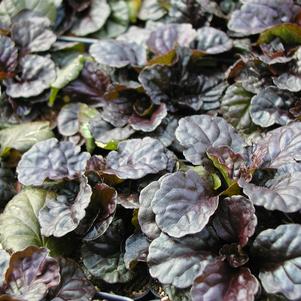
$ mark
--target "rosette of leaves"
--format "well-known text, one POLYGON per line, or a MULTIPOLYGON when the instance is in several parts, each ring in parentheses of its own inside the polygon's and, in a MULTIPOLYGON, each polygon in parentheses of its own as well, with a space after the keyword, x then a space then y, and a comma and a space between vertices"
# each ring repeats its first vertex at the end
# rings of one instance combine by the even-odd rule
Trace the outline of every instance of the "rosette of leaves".
POLYGON ((48 300, 84 300, 88 301, 92 299, 95 294, 95 289, 77 264, 73 260, 62 258, 50 258, 48 249, 33 247, 29 247, 21 251, 12 254, 9 259, 9 263, 5 273, 4 281, 0 288, 1 295, 0 300, 41 300, 45 298, 48 300))
MULTIPOLYGON (((159 105, 155 105, 147 94, 142 91, 140 87, 136 89, 123 89, 122 87, 112 86, 106 94, 106 101, 104 104, 101 114, 102 119, 117 128, 122 128, 128 125, 133 130, 129 132, 129 135, 134 133, 134 131, 152 132, 158 128, 168 114, 166 105, 163 103, 159 105)), ((104 123, 97 119, 100 126, 104 123)), ((111 127, 105 126, 109 129, 111 127)))
POLYGON ((44 91, 49 88, 56 75, 55 70, 55 66, 52 60, 48 57, 35 54, 49 50, 52 45, 56 40, 56 35, 49 29, 50 23, 49 19, 35 14, 31 11, 23 11, 12 19, 12 23, 10 27, 10 37, 1 35, 1 55, 2 60, 1 67, 1 78, 4 79, 4 84, 6 87, 6 93, 13 98, 27 98, 40 95, 44 91))
POLYGON ((289 246, 285 241, 293 229, 299 232, 297 224, 282 225, 274 230, 266 228, 256 230, 256 225, 265 226, 255 215, 255 206, 261 206, 268 210, 276 210, 286 213, 300 211, 298 197, 300 184, 298 154, 299 122, 292 123, 270 132, 261 142, 253 142, 253 147, 245 147, 243 140, 233 133, 229 125, 211 135, 219 117, 209 117, 209 126, 202 127, 208 116, 200 115, 180 120, 176 134, 181 144, 187 149, 186 158, 196 164, 194 157, 190 157, 190 151, 198 150, 200 158, 210 160, 219 173, 223 183, 217 192, 208 190, 211 184, 207 182, 202 191, 202 177, 193 171, 172 173, 164 176, 158 181, 150 183, 140 194, 139 222, 142 230, 151 241, 147 260, 151 275, 164 284, 190 290, 190 299, 195 300, 239 300, 240 295, 245 300, 254 300, 259 290, 259 281, 256 274, 251 273, 254 258, 260 271, 258 276, 266 292, 270 294, 281 293, 291 301, 299 297, 299 285, 294 273, 298 259, 298 247, 289 246), (198 139, 205 139, 203 145, 205 153, 196 145, 198 139), (187 143, 192 132, 196 140, 189 148, 187 143), (254 234, 259 236, 254 240, 250 239, 254 234), (195 124, 202 129, 199 133, 195 124), (190 131, 184 129, 184 125, 189 127, 190 131), (287 276, 281 276, 284 269, 287 276), (193 219, 194 214, 200 221, 193 219), (281 286, 277 283, 282 279, 281 286), (270 172, 272 167, 275 172, 270 172))
POLYGON ((193 51, 187 48, 178 48, 176 51, 176 55, 174 61, 170 64, 154 64, 143 69, 139 75, 139 80, 146 92, 155 104, 159 104, 165 102, 174 107, 187 107, 193 109, 194 111, 215 109, 219 107, 219 100, 226 86, 222 73, 207 71, 197 65, 202 62, 199 57, 193 55, 193 51))

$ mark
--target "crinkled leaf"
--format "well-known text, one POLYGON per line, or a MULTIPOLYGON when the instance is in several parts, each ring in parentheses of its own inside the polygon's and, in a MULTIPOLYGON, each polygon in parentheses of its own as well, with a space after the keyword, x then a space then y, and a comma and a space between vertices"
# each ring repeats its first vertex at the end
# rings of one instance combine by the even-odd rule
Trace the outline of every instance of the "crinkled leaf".
POLYGON ((77 263, 70 259, 60 257, 57 259, 60 267, 60 271, 61 279, 60 284, 56 288, 52 288, 49 293, 50 299, 52 301, 90 301, 94 296, 96 292, 94 287, 86 277, 86 276, 77 263))
POLYGON ((209 5, 208 0, 196 0, 198 1, 192 0, 194 1, 188 0, 172 0, 170 1, 171 7, 169 11, 169 17, 170 15, 172 21, 174 22, 185 23, 190 23, 192 24, 194 28, 198 28, 202 26, 206 20, 206 18, 205 13, 203 9, 207 6, 209 5))
POLYGON ((233 12, 228 23, 228 28, 233 31, 246 35, 256 34, 261 32, 270 27, 280 23, 290 22, 294 17, 295 12, 296 14, 296 8, 292 0, 269 0, 265 1, 257 0, 252 1, 244 1, 244 2, 240 9, 233 12))
POLYGON ((84 243, 82 247, 81 252, 83 259, 83 264, 94 277, 101 279, 109 283, 122 283, 130 281, 134 275, 132 271, 126 269, 124 261, 124 254, 122 251, 121 247, 124 237, 124 227, 121 220, 115 220, 104 234, 96 240, 84 243))
POLYGON ((301 172, 295 172, 293 173, 289 173, 279 174, 265 183, 264 186, 258 186, 254 184, 245 182, 244 180, 240 180, 240 184, 244 192, 254 204, 258 206, 262 206, 269 210, 279 210, 285 212, 293 212, 297 211, 301 209, 301 204, 299 198, 301 192, 301 188, 300 181, 301 172))
POLYGON ((156 192, 157 192, 160 187, 161 178, 159 181, 154 181, 149 184, 140 192, 139 200, 140 208, 139 206, 138 217, 138 221, 143 232, 148 238, 152 240, 156 238, 160 235, 161 230, 158 227, 155 221, 155 215, 152 209, 151 204, 156 192))
POLYGON ((152 112, 150 117, 142 117, 135 113, 129 118, 128 122, 134 130, 139 130, 145 132, 151 132, 155 130, 161 123, 163 119, 167 116, 167 111, 166 104, 162 103, 152 112))
POLYGON ((72 142, 64 142, 66 141, 59 142, 55 137, 50 139, 36 143, 30 150, 24 153, 17 167, 18 179, 23 185, 42 185, 46 179, 56 180, 65 178, 72 179, 79 177, 85 170, 87 160, 90 158, 90 154, 86 152, 79 152, 81 151, 79 146, 75 146, 72 142))
POLYGON ((117 193, 115 189, 103 183, 95 185, 92 200, 95 203, 91 205, 97 208, 97 214, 95 219, 92 224, 89 228, 83 239, 87 241, 96 239, 105 233, 108 228, 113 220, 116 211, 117 205, 117 193))
POLYGON ((133 110, 132 105, 132 103, 126 98, 116 98, 111 101, 107 102, 102 111, 101 116, 103 119, 111 124, 116 127, 122 127, 128 124, 128 119, 131 115, 133 110))
POLYGON ((225 94, 222 98, 221 103, 221 110, 223 114, 224 119, 228 122, 234 127, 238 130, 247 131, 252 127, 253 123, 250 114, 250 104, 253 94, 244 89, 241 84, 237 83, 228 87, 225 94))
POLYGON ((147 1, 142 1, 141 7, 138 15, 139 19, 144 20, 157 20, 164 16, 167 12, 161 5, 160 1, 156 0, 145 0, 147 1))
POLYGON ((0 36, 0 65, 1 79, 6 77, 8 74, 6 73, 12 72, 14 71, 17 65, 18 61, 17 62, 18 55, 18 51, 16 47, 15 48, 15 43, 8 37, 4 36, 0 36))
POLYGON ((254 234, 257 223, 257 218, 255 213, 255 209, 251 201, 244 197, 236 195, 220 200, 219 207, 215 214, 212 222, 216 232, 218 236, 222 239, 227 242, 239 242, 240 246, 245 246, 247 243, 249 238, 254 234))
POLYGON ((46 17, 45 20, 41 20, 41 22, 32 21, 28 18, 25 18, 13 23, 11 31, 11 37, 20 48, 25 52, 40 52, 49 50, 52 45, 56 40, 56 36, 51 30, 47 28, 47 21, 50 23, 46 17))
POLYGON ((54 81, 56 74, 55 70, 55 66, 52 60, 47 57, 44 57, 36 55, 27 55, 22 57, 20 61, 20 65, 21 69, 20 76, 17 78, 6 79, 4 83, 6 87, 6 93, 13 98, 17 98, 22 97, 26 98, 39 95, 45 90, 50 87, 51 83, 54 81))
POLYGON ((189 234, 193 234, 201 231, 206 225, 218 206, 218 197, 213 195, 211 190, 206 182, 198 174, 193 171, 188 171, 187 173, 177 172, 167 176, 161 181, 159 190, 156 193, 151 203, 152 209, 156 216, 156 223, 161 230, 171 236, 179 238, 189 234))
POLYGON ((78 18, 72 28, 72 33, 79 36, 84 36, 95 32, 102 28, 109 16, 111 11, 110 7, 107 2, 106 0, 92 0, 90 6, 86 15, 81 18, 78 18))
POLYGON ((176 60, 171 64, 155 64, 145 68, 143 70, 139 75, 139 80, 146 92, 155 104, 160 104, 161 102, 165 102, 188 107, 196 111, 200 109, 207 110, 214 109, 219 107, 219 100, 226 86, 222 74, 217 73, 207 74, 203 74, 201 68, 196 68, 192 50, 185 48, 179 48, 177 51, 176 60))
POLYGON ((121 68, 130 64, 133 65, 143 65, 146 61, 146 53, 144 48, 133 42, 129 43, 122 41, 108 39, 106 40, 102 40, 92 44, 89 50, 90 53, 95 59, 98 63, 110 66, 111 67, 121 68))
POLYGON ((48 191, 40 189, 30 188, 23 190, 14 197, 6 206, 4 211, 0 216, 0 242, 6 250, 19 251, 29 246, 36 246, 47 247, 51 249, 51 251, 55 251, 58 246, 56 241, 51 238, 46 238, 41 235, 38 219, 39 210, 43 207, 47 192, 48 191))
POLYGON ((58 91, 64 87, 73 80, 77 78, 79 75, 84 66, 85 61, 85 57, 82 55, 80 55, 76 57, 70 62, 60 70, 58 70, 56 79, 51 84, 51 92, 49 100, 49 104, 52 105, 54 104, 58 91))
POLYGON ((213 301, 217 300, 230 301, 251 301, 255 300, 255 296, 259 288, 258 280, 252 274, 248 268, 241 268, 237 270, 233 270, 227 266, 225 262, 220 259, 216 259, 216 260, 208 264, 204 270, 195 278, 191 291, 192 301, 213 301))
POLYGON ((211 147, 228 146, 238 152, 242 151, 243 144, 244 144, 242 139, 224 119, 219 117, 212 117, 208 115, 192 115, 194 116, 185 117, 179 120, 179 125, 176 131, 176 138, 184 148, 183 154, 187 160, 196 165, 199 165, 202 161, 208 148, 211 147))
POLYGON ((158 139, 166 148, 174 143, 172 142, 176 142, 175 131, 178 125, 178 119, 173 116, 169 113, 162 121, 162 122, 158 128, 152 133, 152 137, 154 137, 158 139))
POLYGON ((249 171, 246 163, 246 159, 240 154, 233 151, 227 146, 223 146, 221 147, 212 147, 207 150, 207 155, 214 165, 220 172, 223 176, 224 179, 229 187, 237 181, 241 176, 245 176, 249 173, 251 177, 251 172, 249 171))
POLYGON ((212 27, 203 27, 197 30, 197 34, 195 40, 192 44, 194 49, 196 49, 207 53, 208 54, 219 54, 230 50, 231 49, 233 44, 231 39, 222 31, 214 28, 212 27))
POLYGON ((259 277, 264 288, 267 292, 273 294, 280 293, 290 300, 296 300, 301 298, 301 288, 300 271, 301 251, 300 247, 301 227, 299 224, 279 225, 276 229, 268 229, 260 233, 255 240, 253 246, 253 253, 262 264, 260 270, 259 277))
POLYGON ((79 131, 85 139, 92 138, 92 136, 88 128, 89 121, 93 118, 98 115, 98 111, 95 109, 85 104, 81 103, 72 103, 64 106, 58 115, 57 119, 57 123, 58 129, 61 134, 65 136, 71 136, 77 134, 79 131))
POLYGON ((50 0, 3 0, 0 5, 0 15, 2 20, 6 23, 10 23, 12 18, 25 9, 30 10, 41 16, 46 16, 50 21, 55 22, 56 16, 56 10, 55 1, 50 0))
POLYGON ((262 167, 277 168, 288 163, 294 163, 301 160, 300 152, 301 150, 301 122, 293 122, 286 126, 284 126, 268 132, 266 136, 258 142, 255 152, 255 156, 261 156, 263 161, 262 167))
MULTIPOLYGON (((89 124, 89 131, 90 129, 92 135, 95 140, 96 145, 107 149, 111 149, 112 148, 106 147, 108 148, 104 147, 108 144, 116 145, 117 146, 119 142, 124 140, 126 139, 136 131, 133 129, 128 125, 124 127, 114 127, 100 118, 101 117, 96 117, 90 121, 89 124)), ((112 149, 116 150, 116 147, 113 147, 112 149)))
POLYGON ((149 253, 147 260, 149 267, 151 276, 158 279, 162 284, 171 284, 179 288, 184 288, 188 287, 192 284, 194 279, 205 267, 211 259, 212 254, 211 251, 216 243, 214 237, 206 228, 198 234, 194 235, 188 235, 182 238, 174 239, 163 233, 150 244, 149 253))
POLYGON ((131 269, 135 264, 138 261, 142 261, 142 262, 146 261, 149 245, 150 243, 146 236, 142 233, 135 233, 129 237, 126 241, 125 246, 125 250, 124 259, 125 265, 127 269, 131 269))
POLYGON ((291 106, 295 100, 293 96, 289 92, 280 91, 275 87, 270 86, 266 88, 253 97, 251 101, 250 115, 254 123, 259 125, 263 127, 267 127, 271 126, 275 124, 284 125, 291 121, 292 117, 288 111, 291 106))
POLYGON ((277 77, 274 77, 273 80, 274 83, 279 89, 286 90, 293 92, 297 92, 301 91, 301 77, 297 74, 285 73, 283 73, 277 77))
POLYGON ((107 171, 115 174, 119 177, 125 179, 138 179, 148 174, 156 173, 163 170, 167 167, 168 159, 163 145, 157 140, 149 137, 146 137, 142 139, 130 139, 119 143, 117 151, 112 151, 108 154, 107 159, 107 171))
POLYGON ((164 54, 173 49, 177 46, 188 47, 191 42, 195 38, 196 34, 195 30, 192 28, 191 24, 167 24, 162 26, 151 32, 149 37, 146 43, 149 49, 156 54, 164 54))
POLYGON ((5 276, 5 282, 4 287, 5 293, 9 296, 23 300, 39 301, 45 297, 49 289, 58 285, 60 281, 60 273, 59 266, 56 260, 48 256, 49 251, 43 248, 39 248, 31 246, 21 251, 15 253, 11 256, 9 266, 5 276))
POLYGON ((38 121, 36 122, 24 123, 17 125, 11 127, 0 131, 0 136, 1 152, 5 151, 7 149, 15 149, 22 152, 26 151, 32 147, 36 143, 53 137, 53 133, 49 126, 49 122, 45 121, 38 121))
POLYGON ((92 190, 88 183, 88 179, 82 176, 80 184, 69 182, 58 192, 51 192, 47 193, 44 206, 40 209, 38 217, 41 228, 41 234, 47 237, 52 235, 56 237, 61 237, 74 230, 86 214, 85 209, 89 206, 92 190))
POLYGON ((86 99, 93 99, 91 100, 97 99, 97 100, 101 98, 105 92, 110 82, 109 78, 100 67, 99 63, 93 62, 85 62, 84 66, 78 78, 67 85, 63 90, 64 93, 71 95, 72 99, 79 98, 79 101, 82 101, 83 97, 86 99))

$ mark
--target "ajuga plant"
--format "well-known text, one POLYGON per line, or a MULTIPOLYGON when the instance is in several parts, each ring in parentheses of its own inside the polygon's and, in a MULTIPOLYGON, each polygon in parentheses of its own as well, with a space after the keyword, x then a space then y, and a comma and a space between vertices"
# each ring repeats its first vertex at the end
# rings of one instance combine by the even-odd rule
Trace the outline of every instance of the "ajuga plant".
POLYGON ((252 301, 301 300, 301 0, 74 0, 1 0, 0 5, 0 301, 85 301, 107 299, 115 301, 125 296, 135 300, 190 301, 252 301))

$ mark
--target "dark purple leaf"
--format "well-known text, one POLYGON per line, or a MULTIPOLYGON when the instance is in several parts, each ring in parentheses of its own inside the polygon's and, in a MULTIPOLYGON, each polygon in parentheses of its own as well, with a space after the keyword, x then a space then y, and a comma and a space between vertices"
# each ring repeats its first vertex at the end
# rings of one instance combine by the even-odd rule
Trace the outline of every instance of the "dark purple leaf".
POLYGON ((72 96, 72 98, 77 98, 80 102, 87 98, 93 100, 97 100, 102 99, 102 97, 106 91, 110 81, 109 77, 105 73, 96 62, 85 62, 84 67, 81 72, 78 78, 73 81, 63 88, 63 92, 72 96))
POLYGON ((89 129, 97 145, 101 147, 106 144, 112 142, 117 145, 119 141, 122 141, 128 138, 136 131, 133 128, 128 125, 124 127, 114 127, 100 118, 101 117, 97 116, 89 122, 89 129))
POLYGON ((133 129, 137 131, 150 132, 154 131, 161 123, 163 119, 167 116, 167 111, 166 104, 162 103, 152 112, 150 117, 142 117, 135 113, 128 119, 129 124, 131 125, 133 129))
POLYGON ((283 73, 277 77, 274 77, 273 80, 274 84, 280 89, 283 90, 287 90, 293 92, 297 92, 301 91, 301 78, 299 74, 285 73, 283 73))
POLYGON ((156 238, 160 235, 161 231, 157 225, 155 221, 155 215, 152 209, 151 205, 152 201, 154 198, 156 193, 160 187, 160 184, 165 176, 163 176, 157 181, 152 182, 145 187, 140 193, 139 200, 140 208, 139 206, 138 217, 138 221, 143 232, 148 238, 152 240, 156 238))
POLYGON ((229 29, 242 34, 247 35, 256 34, 261 32, 268 28, 280 23, 287 23, 293 20, 294 16, 297 11, 296 7, 294 4, 293 0, 252 0, 248 0, 243 3, 240 9, 233 12, 229 21, 228 26, 229 29))
POLYGON ((151 202, 151 207, 156 216, 156 223, 161 230, 171 236, 178 238, 186 235, 200 232, 206 225, 218 206, 218 196, 213 196, 212 192, 205 180, 202 179, 198 174, 193 171, 189 171, 185 173, 178 172, 168 175, 162 179, 160 186, 151 202))
POLYGON ((267 127, 271 126, 275 124, 284 125, 292 121, 292 117, 289 112, 289 109, 295 100, 292 94, 288 92, 278 90, 276 87, 271 86, 264 89, 251 99, 251 103, 250 114, 252 119, 254 123, 259 125, 262 127, 267 127))
POLYGON ((15 48, 15 43, 8 37, 4 36, 0 36, 0 72, 5 74, 1 74, 1 79, 5 78, 8 74, 6 74, 14 71, 17 65, 18 61, 17 62, 18 55, 18 51, 16 47, 15 48))
POLYGON ((86 213, 85 209, 89 206, 92 190, 88 182, 87 178, 83 176, 79 183, 68 182, 60 191, 47 193, 44 206, 40 209, 38 218, 41 226, 41 234, 47 237, 52 235, 56 237, 61 237, 76 229, 80 222, 84 217, 86 213))
POLYGON ((41 52, 49 50, 52 45, 56 40, 56 35, 49 29, 50 23, 46 17, 44 18, 40 17, 38 23, 36 18, 32 21, 30 17, 26 18, 22 18, 16 22, 13 23, 11 30, 11 38, 15 41, 16 45, 22 48, 22 52, 31 52, 29 53, 37 52, 41 52))
POLYGON ((224 244, 222 248, 219 250, 219 254, 224 258, 231 267, 236 268, 240 267, 246 264, 249 260, 249 258, 246 252, 242 249, 241 245, 234 243, 230 244, 224 244))
POLYGON ((255 209, 251 201, 246 198, 242 196, 236 195, 220 200, 219 206, 212 220, 213 226, 218 236, 225 241, 230 243, 233 242, 238 242, 242 246, 246 245, 250 237, 254 234, 257 223, 257 218, 255 213, 255 209))
POLYGON ((22 251, 14 253, 11 257, 8 269, 5 276, 4 289, 6 295, 21 300, 27 300, 38 301, 43 299, 46 295, 49 289, 56 286, 60 283, 60 279, 59 266, 56 260, 48 256, 49 251, 46 249, 34 247, 28 247, 22 251))
POLYGON ((117 206, 117 193, 115 189, 103 183, 95 185, 92 198, 92 202, 94 202, 93 207, 97 207, 97 214, 95 219, 92 224, 89 228, 83 239, 87 241, 96 239, 105 233, 108 228, 113 220, 117 206))
POLYGON ((171 7, 169 11, 169 17, 170 15, 172 21, 174 22, 183 23, 191 23, 194 28, 198 28, 202 26, 205 22, 207 18, 206 19, 204 8, 209 5, 208 4, 208 0, 197 0, 199 1, 193 0, 171 0, 171 7))
POLYGON ((193 235, 188 235, 182 238, 174 239, 163 233, 150 244, 149 250, 149 254, 147 259, 151 276, 158 279, 162 284, 171 284, 179 288, 184 288, 188 287, 192 284, 194 279, 206 266, 212 259, 212 253, 211 251, 217 243, 214 236, 205 228, 200 233, 193 235))
POLYGON ((271 131, 267 133, 267 135, 257 143, 257 146, 254 152, 254 156, 261 156, 263 161, 262 167, 273 168, 278 168, 286 164, 290 163, 294 163, 301 160, 301 122, 293 122, 286 126, 281 127, 271 131))
POLYGON ((107 159, 107 172, 115 174, 119 177, 123 179, 138 179, 148 174, 156 173, 163 170, 167 167, 168 158, 166 154, 165 150, 162 144, 158 140, 148 137, 141 139, 130 139, 123 142, 119 143, 117 151, 112 151, 108 154, 107 159))
POLYGON ((243 140, 225 120, 219 117, 212 117, 208 115, 194 115, 180 119, 178 128, 176 130, 176 137, 180 143, 184 148, 183 154, 187 160, 196 165, 200 165, 209 147, 229 146, 233 150, 237 152, 241 152, 244 144, 243 140))
POLYGON ((130 64, 133 65, 144 65, 146 61, 146 53, 144 48, 135 43, 128 43, 123 41, 113 40, 103 40, 99 41, 91 46, 89 52, 95 59, 98 63, 110 66, 111 67, 121 68, 130 64))
POLYGON ((173 49, 177 46, 188 47, 190 43, 195 39, 196 33, 194 29, 192 28, 191 24, 167 24, 162 26, 161 26, 156 29, 152 31, 146 43, 149 49, 156 54, 164 54, 173 49))
POLYGON ((60 284, 56 287, 51 289, 49 293, 50 298, 52 298, 48 300, 55 301, 90 301, 95 296, 96 291, 93 285, 89 281, 86 276, 77 263, 70 259, 60 257, 57 259, 60 266, 60 271, 61 279, 60 284))
POLYGON ((81 151, 79 146, 75 146, 72 142, 60 142, 54 138, 36 143, 30 150, 24 153, 17 167, 18 179, 23 185, 42 185, 46 179, 56 180, 65 178, 72 179, 79 177, 85 170, 87 160, 90 158, 90 154, 86 152, 79 152, 81 151))
POLYGON ((263 186, 258 186, 252 183, 247 183, 242 179, 238 182, 243 189, 243 191, 255 205, 264 207, 269 210, 279 210, 285 212, 295 212, 301 209, 301 204, 299 198, 301 191, 301 171, 291 173, 285 173, 276 174, 274 178, 266 181, 263 186))
POLYGON ((260 270, 259 277, 265 290, 269 293, 274 294, 280 293, 290 300, 297 300, 301 298, 301 288, 300 271, 301 251, 300 247, 301 227, 299 224, 279 225, 276 229, 268 229, 260 233, 255 240, 253 246, 253 253, 262 264, 260 270))
POLYGON ((50 86, 55 79, 56 75, 55 66, 52 60, 47 57, 44 57, 36 55, 27 55, 22 57, 20 61, 20 66, 21 70, 20 75, 18 78, 5 79, 4 84, 6 87, 6 93, 13 98, 17 98, 22 97, 26 98, 39 95, 48 88, 50 88, 50 86))
POLYGON ((232 48, 233 44, 232 41, 223 31, 216 29, 212 27, 202 27, 197 30, 197 34, 195 40, 192 44, 193 49, 195 49, 199 50, 208 54, 219 54, 228 51, 232 48))
POLYGON ((91 3, 85 14, 82 18, 78 18, 72 28, 72 33, 79 36, 84 36, 95 32, 102 28, 107 20, 111 12, 110 6, 109 5, 106 0, 91 0, 91 3))
POLYGON ((135 233, 129 237, 126 241, 125 246, 125 250, 124 259, 125 265, 127 269, 132 269, 138 261, 140 261, 145 262, 147 257, 149 245, 150 243, 146 236, 142 233, 135 233))
POLYGON ((217 169, 220 171, 229 187, 241 177, 251 180, 252 172, 247 164, 245 156, 239 153, 234 152, 232 149, 227 146, 223 146, 219 147, 212 147, 207 150, 207 155, 217 169))
POLYGON ((134 273, 125 267, 124 258, 124 253, 122 250, 122 244, 125 237, 124 226, 121 220, 114 220, 104 235, 103 235, 96 240, 84 243, 81 249, 82 256, 84 265, 93 276, 99 279, 101 279, 109 283, 122 283, 130 281, 134 277, 134 273))
POLYGON ((195 278, 191 291, 192 301, 214 301, 218 300, 229 301, 251 301, 255 300, 255 296, 259 288, 259 284, 256 278, 251 273, 249 269, 245 268, 241 268, 237 270, 234 270, 228 267, 226 263, 220 259, 217 259, 207 265, 203 271, 195 278))
POLYGON ((219 108, 219 100, 226 86, 223 75, 219 73, 206 73, 200 68, 196 68, 196 58, 194 58, 192 50, 185 48, 177 48, 176 58, 172 64, 154 64, 143 69, 139 76, 139 80, 146 92, 155 104, 159 104, 162 102, 171 103, 176 106, 180 105, 191 108, 196 111, 200 109, 207 110, 219 108))

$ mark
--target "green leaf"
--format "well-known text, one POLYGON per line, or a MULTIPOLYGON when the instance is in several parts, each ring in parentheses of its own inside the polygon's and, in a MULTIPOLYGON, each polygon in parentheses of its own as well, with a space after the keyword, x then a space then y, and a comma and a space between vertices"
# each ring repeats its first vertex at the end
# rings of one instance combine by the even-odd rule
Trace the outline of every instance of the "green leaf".
POLYGON ((272 40, 277 37, 281 39, 285 44, 294 45, 300 45, 301 43, 301 28, 299 25, 295 24, 287 23, 283 23, 285 24, 280 24, 268 29, 261 33, 257 42, 257 44, 264 44, 268 43, 272 40))
POLYGON ((57 241, 55 241, 51 238, 46 238, 41 235, 40 230, 40 226, 38 220, 38 213, 44 204, 47 192, 46 190, 41 189, 29 188, 22 191, 13 198, 7 205, 4 211, 0 216, 0 242, 6 250, 19 251, 29 246, 47 247, 48 248, 55 253, 57 253, 58 249, 57 241))
POLYGON ((131 22, 134 23, 137 21, 137 17, 142 4, 142 0, 128 0, 127 5, 128 3, 129 17, 131 22))
POLYGON ((79 55, 71 61, 71 62, 61 69, 57 71, 57 77, 55 81, 51 84, 51 93, 49 99, 49 106, 53 106, 54 103, 58 92, 69 83, 77 78, 79 75, 84 66, 85 60, 85 56, 81 55, 79 55))
POLYGON ((4 129, 0 131, 0 146, 1 144, 0 152, 0 156, 7 152, 10 149, 15 149, 19 151, 24 152, 31 148, 35 143, 51 138, 54 136, 49 126, 49 121, 40 122, 35 122, 25 123, 8 128, 4 129))

